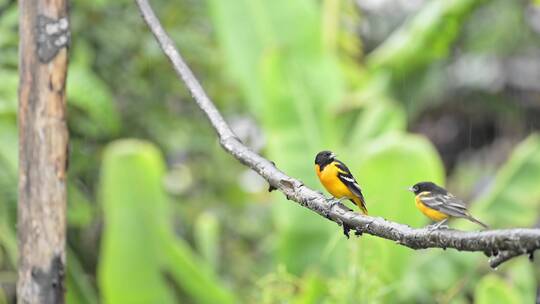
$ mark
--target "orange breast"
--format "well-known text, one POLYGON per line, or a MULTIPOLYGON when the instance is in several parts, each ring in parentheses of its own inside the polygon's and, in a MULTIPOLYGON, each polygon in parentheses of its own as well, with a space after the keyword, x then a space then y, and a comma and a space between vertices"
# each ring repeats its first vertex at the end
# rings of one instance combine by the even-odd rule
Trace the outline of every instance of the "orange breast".
POLYGON ((315 170, 319 179, 322 184, 331 195, 338 199, 343 198, 349 198, 351 199, 355 197, 350 191, 346 185, 339 180, 338 175, 338 171, 337 167, 333 164, 328 164, 321 172, 319 166, 315 164, 315 170))
POLYGON ((428 207, 423 203, 422 203, 421 199, 422 193, 418 194, 420 195, 417 195, 415 200, 416 202, 416 207, 425 215, 429 218, 434 221, 441 221, 449 217, 448 215, 441 212, 428 207))

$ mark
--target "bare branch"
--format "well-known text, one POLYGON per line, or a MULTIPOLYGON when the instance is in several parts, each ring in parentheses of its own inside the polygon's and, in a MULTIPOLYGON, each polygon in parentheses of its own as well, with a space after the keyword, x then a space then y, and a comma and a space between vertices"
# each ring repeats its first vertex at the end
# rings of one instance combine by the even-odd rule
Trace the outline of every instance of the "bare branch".
POLYGON ((489 263, 490 267, 495 269, 497 267, 503 263, 513 258, 524 254, 529 254, 529 258, 532 262, 534 255, 534 251, 527 252, 526 250, 510 250, 508 251, 504 251, 500 253, 493 255, 489 258, 489 263))
POLYGON ((147 0, 136 0, 143 18, 157 40, 161 48, 169 59, 178 75, 182 79, 200 108, 205 114, 214 128, 224 149, 242 163, 256 172, 269 182, 271 186, 277 188, 289 199, 345 227, 349 227, 355 230, 357 234, 365 233, 390 240, 413 249, 438 248, 453 248, 460 251, 477 251, 482 252, 491 257, 491 264, 493 268, 501 263, 515 256, 525 253, 530 253, 540 248, 540 229, 527 229, 523 228, 467 232, 448 229, 431 231, 425 228, 415 229, 405 225, 389 221, 379 217, 364 216, 351 210, 342 204, 335 204, 332 208, 322 194, 307 187, 300 181, 289 176, 275 167, 273 163, 249 149, 238 140, 185 62, 155 15, 147 0))

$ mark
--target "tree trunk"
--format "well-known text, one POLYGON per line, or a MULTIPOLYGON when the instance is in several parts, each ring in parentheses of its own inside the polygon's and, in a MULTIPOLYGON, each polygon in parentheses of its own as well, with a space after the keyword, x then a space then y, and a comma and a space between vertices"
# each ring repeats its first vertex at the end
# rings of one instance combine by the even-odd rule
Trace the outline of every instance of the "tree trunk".
POLYGON ((18 274, 17 293, 18 303, 64 303, 64 295, 66 220, 66 181, 68 134, 66 125, 65 92, 65 84, 68 58, 69 28, 66 0, 21 0, 19 4, 20 10, 20 22, 19 69, 20 73, 19 94, 19 189, 18 212, 19 266, 18 274))

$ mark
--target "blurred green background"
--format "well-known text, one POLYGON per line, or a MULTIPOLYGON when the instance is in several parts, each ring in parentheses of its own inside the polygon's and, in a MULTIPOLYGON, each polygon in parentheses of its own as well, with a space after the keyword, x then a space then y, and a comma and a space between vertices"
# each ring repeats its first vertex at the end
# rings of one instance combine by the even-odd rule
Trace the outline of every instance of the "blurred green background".
MULTIPOLYGON (((332 149, 347 163, 361 184, 372 214, 420 228, 430 222, 414 208, 412 195, 403 189, 423 179, 441 183, 471 204, 472 213, 495 228, 538 226, 540 207, 540 21, 540 1, 424 0, 226 0, 151 1, 159 17, 201 82, 244 143, 275 162, 280 169, 322 191, 313 171, 314 154, 323 149, 332 149)), ((434 249, 414 251, 372 236, 345 239, 339 227, 273 192, 268 194, 265 182, 221 150, 211 129, 149 33, 133 1, 73 0, 71 4, 72 44, 67 88, 71 149, 69 175, 67 301, 71 303, 534 303, 540 276, 540 266, 521 256, 491 271, 483 254, 434 249)), ((0 5, 0 277, 0 303, 13 303, 16 279, 17 117, 18 12, 15 1, 1 0, 0 5)), ((451 223, 454 228, 471 230, 479 227, 459 220, 451 223)))

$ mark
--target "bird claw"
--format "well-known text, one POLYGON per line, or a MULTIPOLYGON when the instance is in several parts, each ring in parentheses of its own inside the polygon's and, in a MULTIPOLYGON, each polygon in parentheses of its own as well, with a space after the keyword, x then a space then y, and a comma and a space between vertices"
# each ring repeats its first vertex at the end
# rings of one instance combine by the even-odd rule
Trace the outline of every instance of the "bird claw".
POLYGON ((343 223, 343 233, 347 238, 348 240, 350 237, 349 232, 355 228, 353 227, 351 227, 345 223, 343 223))
MULTIPOLYGON (((334 206, 340 203, 343 199, 338 199, 334 197, 328 197, 330 198, 325 198, 326 201, 329 205, 328 211, 326 212, 325 213, 326 218, 330 219, 329 213, 330 215, 330 210, 333 209, 334 206)), ((348 235, 347 233, 346 235, 348 235)))
POLYGON ((343 233, 346 237, 348 240, 350 237, 349 233, 350 229, 346 227, 343 227, 343 233))
POLYGON ((331 209, 339 202, 336 199, 331 197, 332 198, 327 198, 326 201, 329 205, 330 209, 331 209))
POLYGON ((342 198, 338 199, 334 197, 331 197, 326 199, 327 203, 331 204, 330 205, 330 209, 332 209, 335 205, 340 203, 345 199, 347 198, 342 198))
POLYGON ((426 227, 430 232, 438 230, 448 229, 449 227, 446 225, 430 225, 426 227))
POLYGON ((442 221, 434 224, 432 224, 425 227, 431 232, 432 231, 433 231, 441 229, 449 229, 449 226, 443 224, 447 221, 445 220, 442 221))

